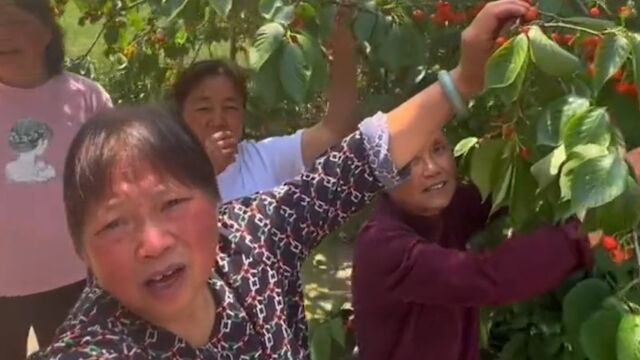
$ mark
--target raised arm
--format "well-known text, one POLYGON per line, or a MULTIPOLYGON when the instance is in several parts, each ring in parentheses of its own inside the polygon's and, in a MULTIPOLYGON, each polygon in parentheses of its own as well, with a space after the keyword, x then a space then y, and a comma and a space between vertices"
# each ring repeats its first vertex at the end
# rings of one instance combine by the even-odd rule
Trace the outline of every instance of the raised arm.
MULTIPOLYGON (((438 131, 452 115, 452 108, 440 85, 434 84, 388 114, 379 114, 362 122, 359 129, 319 159, 299 177, 269 192, 228 204, 221 210, 221 224, 231 230, 233 243, 261 242, 270 253, 275 255, 285 268, 297 271, 307 254, 324 237, 346 221, 355 213, 365 207, 380 190, 395 187, 403 176, 396 170, 404 167, 426 144, 428 133, 438 131)), ((490 34, 495 34, 504 21, 524 14, 530 6, 523 0, 501 0, 486 6, 463 35, 462 61, 452 75, 459 90, 467 98, 478 92, 483 86, 484 64, 494 46, 494 38, 490 34)))
MULTIPOLYGON (((525 0, 502 0, 488 3, 480 12, 467 29, 463 31, 461 41, 461 56, 458 66, 450 73, 454 84, 463 99, 468 100, 482 90, 484 85, 484 70, 488 59, 495 47, 495 40, 501 28, 512 19, 522 16, 530 9, 530 5, 525 0)), ((430 86, 389 113, 388 120, 390 139, 390 154, 396 166, 401 167, 405 166, 425 144, 426 134, 433 133, 441 129, 451 117, 453 108, 447 98, 439 82, 430 86)))
POLYGON ((433 243, 427 243, 410 229, 384 229, 368 224, 358 238, 359 244, 356 260, 360 266, 370 271, 358 286, 379 288, 386 293, 392 294, 400 301, 422 303, 432 305, 471 306, 487 306, 504 305, 524 300, 543 293, 558 286, 564 278, 572 272, 588 266, 591 262, 591 253, 586 236, 580 235, 575 225, 543 228, 531 234, 513 236, 491 253, 481 254, 445 248, 433 243), (374 278, 377 284, 369 284, 374 278))
POLYGON ((356 130, 359 119, 357 113, 358 102, 357 79, 357 68, 355 48, 356 44, 350 26, 352 13, 349 7, 341 6, 337 13, 328 45, 331 56, 329 74, 330 78, 327 91, 328 105, 327 113, 320 122, 304 130, 302 134, 302 156, 304 165, 308 167, 319 155, 351 133, 356 130))

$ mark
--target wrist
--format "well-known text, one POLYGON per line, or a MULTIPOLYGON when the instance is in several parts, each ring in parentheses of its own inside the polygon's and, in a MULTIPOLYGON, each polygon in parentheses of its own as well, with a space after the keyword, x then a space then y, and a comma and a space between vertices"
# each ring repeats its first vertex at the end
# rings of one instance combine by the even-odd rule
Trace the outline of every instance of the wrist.
POLYGON ((481 91, 481 87, 475 86, 473 81, 471 81, 463 75, 460 67, 458 66, 450 72, 451 78, 453 82, 456 89, 465 102, 467 102, 477 95, 481 91))

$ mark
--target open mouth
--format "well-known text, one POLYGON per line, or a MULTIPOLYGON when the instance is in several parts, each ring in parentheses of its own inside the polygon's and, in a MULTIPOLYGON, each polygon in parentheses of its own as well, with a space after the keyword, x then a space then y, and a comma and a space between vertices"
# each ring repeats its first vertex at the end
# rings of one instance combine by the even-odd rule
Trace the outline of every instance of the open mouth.
POLYGON ((429 186, 424 189, 423 192, 427 192, 436 191, 441 189, 444 188, 447 183, 447 181, 442 181, 429 186))
POLYGON ((179 282, 182 278, 184 274, 186 269, 185 265, 179 264, 175 264, 169 266, 161 271, 155 272, 144 281, 144 285, 153 292, 161 292, 167 290, 171 288, 179 282))

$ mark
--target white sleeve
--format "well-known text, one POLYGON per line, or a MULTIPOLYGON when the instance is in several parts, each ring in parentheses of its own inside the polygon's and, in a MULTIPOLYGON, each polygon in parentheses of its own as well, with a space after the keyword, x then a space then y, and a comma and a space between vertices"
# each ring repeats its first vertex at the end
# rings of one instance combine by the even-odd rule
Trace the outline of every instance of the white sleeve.
POLYGON ((256 144, 262 158, 276 187, 277 186, 299 175, 305 170, 302 154, 302 129, 291 135, 272 137, 268 138, 261 141, 256 144))

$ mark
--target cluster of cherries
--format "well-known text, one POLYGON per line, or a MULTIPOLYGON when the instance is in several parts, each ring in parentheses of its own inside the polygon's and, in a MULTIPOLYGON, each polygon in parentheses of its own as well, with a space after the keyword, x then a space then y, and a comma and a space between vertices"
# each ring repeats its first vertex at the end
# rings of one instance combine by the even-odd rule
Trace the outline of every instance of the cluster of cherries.
POLYGON ((611 260, 616 264, 620 264, 629 259, 633 256, 633 249, 624 249, 619 243, 613 236, 605 235, 601 240, 601 245, 603 249, 607 252, 611 260))

